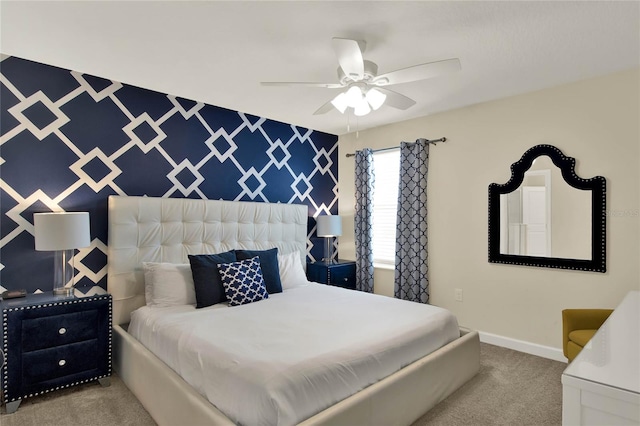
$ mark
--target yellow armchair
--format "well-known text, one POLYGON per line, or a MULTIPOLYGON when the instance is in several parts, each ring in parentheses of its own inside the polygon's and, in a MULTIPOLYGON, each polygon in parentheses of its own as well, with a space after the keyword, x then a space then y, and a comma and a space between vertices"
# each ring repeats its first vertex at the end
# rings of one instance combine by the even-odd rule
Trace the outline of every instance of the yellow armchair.
POLYGON ((562 311, 563 329, 563 353, 570 362, 574 359, 610 315, 614 311, 609 309, 567 309, 562 311))

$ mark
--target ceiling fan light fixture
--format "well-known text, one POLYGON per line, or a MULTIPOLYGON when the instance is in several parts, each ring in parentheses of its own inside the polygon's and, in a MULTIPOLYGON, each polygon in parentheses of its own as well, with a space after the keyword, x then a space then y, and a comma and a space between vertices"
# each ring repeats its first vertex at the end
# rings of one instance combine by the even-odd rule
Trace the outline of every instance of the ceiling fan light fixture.
POLYGON ((362 92, 361 87, 353 85, 345 92, 347 104, 350 107, 355 108, 362 103, 364 97, 362 92))
POLYGON ((346 93, 342 92, 334 98, 331 102, 331 103, 340 113, 344 114, 344 113, 348 106, 347 97, 346 93))
POLYGON ((365 97, 367 102, 368 102, 373 110, 378 110, 382 106, 386 99, 386 94, 385 94, 374 88, 371 88, 367 93, 365 97))
POLYGON ((361 99, 363 100, 354 108, 354 115, 359 116, 364 116, 370 113, 371 112, 371 108, 368 103, 365 99, 361 99))

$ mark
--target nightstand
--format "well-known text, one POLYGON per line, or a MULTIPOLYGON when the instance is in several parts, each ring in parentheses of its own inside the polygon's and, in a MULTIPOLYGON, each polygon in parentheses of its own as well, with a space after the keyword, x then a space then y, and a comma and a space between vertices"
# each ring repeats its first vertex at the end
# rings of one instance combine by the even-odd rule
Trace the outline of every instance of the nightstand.
POLYGON ((311 281, 352 289, 356 289, 356 265, 354 261, 338 259, 335 263, 328 264, 324 262, 318 262, 308 263, 307 268, 307 278, 311 281))
POLYGON ((1 344, 5 359, 1 372, 2 380, 2 390, 7 413, 15 412, 23 399, 99 379, 102 386, 108 386, 111 373, 111 333, 112 313, 111 294, 82 297, 55 296, 50 292, 28 295, 23 298, 5 300, 0 303, 3 330, 1 344))

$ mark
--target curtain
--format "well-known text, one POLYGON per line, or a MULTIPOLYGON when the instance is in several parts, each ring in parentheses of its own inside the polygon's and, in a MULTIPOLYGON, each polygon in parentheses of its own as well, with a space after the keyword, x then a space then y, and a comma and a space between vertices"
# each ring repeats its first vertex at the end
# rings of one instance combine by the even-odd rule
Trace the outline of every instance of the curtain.
POLYGON ((355 214, 354 216, 356 264, 356 290, 373 293, 373 276, 374 272, 373 263, 372 236, 373 196, 374 184, 375 178, 373 164, 373 153, 371 149, 366 148, 355 153, 355 214))
POLYGON ((429 284, 427 276, 428 269, 427 264, 427 181, 429 146, 429 142, 420 140, 414 143, 401 142, 400 151, 400 170, 396 238, 395 281, 395 297, 402 299, 423 303, 429 303, 429 284))

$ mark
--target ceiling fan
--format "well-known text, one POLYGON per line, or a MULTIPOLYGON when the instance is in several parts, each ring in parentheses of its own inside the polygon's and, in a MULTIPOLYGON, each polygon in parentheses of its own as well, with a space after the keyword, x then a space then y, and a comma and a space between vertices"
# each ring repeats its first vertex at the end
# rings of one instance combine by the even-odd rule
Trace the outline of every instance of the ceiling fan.
POLYGON ((461 66, 458 58, 444 60, 417 65, 378 75, 378 65, 362 58, 367 42, 340 38, 332 38, 332 46, 338 60, 338 83, 290 82, 262 82, 262 86, 286 86, 315 87, 333 89, 346 89, 315 111, 314 115, 323 114, 334 108, 343 113, 350 107, 356 116, 363 116, 379 108, 384 104, 403 110, 408 109, 416 103, 413 99, 384 87, 392 85, 412 82, 425 79, 460 70, 461 66))

